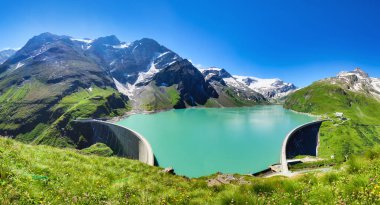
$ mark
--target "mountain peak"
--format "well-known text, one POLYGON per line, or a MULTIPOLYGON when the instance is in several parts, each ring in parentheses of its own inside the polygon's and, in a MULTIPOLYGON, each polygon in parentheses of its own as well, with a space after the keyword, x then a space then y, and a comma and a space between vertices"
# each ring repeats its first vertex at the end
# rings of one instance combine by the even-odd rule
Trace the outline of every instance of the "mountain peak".
POLYGON ((341 77, 351 76, 354 75, 360 78, 369 78, 369 75, 360 68, 356 68, 355 70, 351 71, 344 71, 339 73, 338 76, 338 77, 342 78, 341 77))
POLYGON ((369 77, 369 75, 360 68, 356 68, 353 72, 357 73, 365 77, 369 77))
POLYGON ((66 36, 61 36, 57 35, 47 32, 46 32, 35 36, 30 39, 21 50, 28 50, 28 51, 37 49, 38 48, 47 43, 51 43, 65 38, 69 38, 66 36))
POLYGON ((142 45, 143 45, 150 48, 156 48, 156 49, 161 47, 161 46, 158 42, 153 39, 149 38, 142 38, 142 39, 134 41, 133 43, 132 41, 132 45, 136 47, 142 45))
POLYGON ((115 45, 119 45, 121 43, 119 39, 114 35, 109 35, 111 36, 100 37, 96 39, 95 39, 93 43, 98 44, 102 44, 115 45))
POLYGON ((157 44, 159 43, 155 40, 150 38, 143 38, 137 41, 140 41, 138 42, 145 43, 152 43, 157 44))
POLYGON ((54 34, 53 34, 49 32, 45 32, 43 33, 42 33, 33 37, 31 40, 47 41, 52 41, 60 39, 64 37, 65 36, 61 36, 54 34))

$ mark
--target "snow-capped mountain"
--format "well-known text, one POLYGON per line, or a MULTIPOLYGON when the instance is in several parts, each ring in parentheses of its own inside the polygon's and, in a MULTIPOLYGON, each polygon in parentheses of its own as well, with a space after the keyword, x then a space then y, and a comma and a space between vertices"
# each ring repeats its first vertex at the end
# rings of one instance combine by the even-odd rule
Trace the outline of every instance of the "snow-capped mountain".
POLYGON ((226 70, 220 68, 213 67, 206 69, 201 69, 201 71, 205 77, 206 81, 219 81, 222 85, 231 87, 236 89, 243 90, 252 90, 263 95, 266 99, 278 99, 288 95, 293 92, 297 89, 295 85, 291 83, 286 83, 281 80, 276 78, 274 79, 263 79, 255 77, 244 76, 234 75, 229 74, 226 70))
POLYGON ((4 62, 17 51, 13 49, 8 49, 0 51, 0 64, 2 64, 4 62))
POLYGON ((224 69, 214 68, 199 70, 194 67, 191 62, 184 59, 174 52, 152 39, 145 38, 128 43, 120 41, 115 35, 101 37, 96 39, 78 38, 56 35, 49 33, 43 33, 32 38, 18 51, 7 59, 0 67, 0 73, 8 80, 0 86, 0 92, 15 84, 21 85, 25 82, 36 81, 49 85, 54 93, 50 93, 50 97, 58 99, 81 88, 89 88, 94 85, 98 87, 111 87, 128 96, 130 103, 134 109, 153 109, 182 108, 190 106, 205 106, 222 107, 247 106, 262 103, 266 103, 270 100, 280 98, 295 89, 294 85, 283 82, 277 79, 262 79, 251 77, 233 76, 224 69))
POLYGON ((372 95, 378 99, 380 99, 380 78, 371 77, 365 72, 359 68, 357 68, 353 71, 344 71, 339 73, 336 78, 327 78, 329 79, 326 79, 331 81, 335 84, 343 84, 348 89, 352 91, 359 92, 364 92, 372 95))
POLYGON ((88 55, 94 57, 111 75, 115 83, 116 88, 122 93, 133 98, 135 90, 148 82, 150 82, 154 76, 156 74, 162 69, 178 61, 182 61, 182 58, 174 52, 159 44, 154 40, 146 38, 129 43, 119 41, 116 36, 109 36, 103 37, 94 40, 88 39, 69 38, 74 42, 88 55))
POLYGON ((242 83, 243 83, 251 89, 262 94, 263 95, 267 98, 276 99, 281 98, 293 92, 297 89, 295 85, 291 83, 286 83, 281 80, 277 78, 273 79, 263 79, 255 77, 239 76, 233 76, 236 80, 242 83))
POLYGON ((94 40, 86 39, 71 39, 80 44, 81 48, 88 54, 98 58, 99 63, 103 64, 109 71, 116 80, 123 84, 135 85, 136 84, 141 83, 146 79, 151 79, 155 73, 156 73, 161 69, 166 67, 171 63, 182 60, 178 55, 155 41, 151 39, 145 38, 130 43, 120 42, 116 36, 109 36, 103 37, 94 40))

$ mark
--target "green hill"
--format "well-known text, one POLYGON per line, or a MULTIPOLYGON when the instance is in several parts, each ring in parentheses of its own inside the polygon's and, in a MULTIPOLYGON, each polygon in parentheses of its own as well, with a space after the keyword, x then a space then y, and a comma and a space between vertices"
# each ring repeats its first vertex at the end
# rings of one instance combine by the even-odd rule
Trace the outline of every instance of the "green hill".
POLYGON ((16 86, 11 87, 3 94, 0 93, 0 116, 3 116, 0 120, 0 130, 6 133, 2 135, 16 136, 15 138, 25 143, 46 144, 62 147, 75 147, 80 148, 90 146, 90 144, 86 144, 86 140, 77 135, 71 124, 73 119, 82 118, 87 118, 110 117, 123 114, 129 109, 128 104, 128 98, 124 96, 114 89, 110 87, 101 88, 93 85, 90 89, 79 88, 77 91, 65 96, 58 100, 44 101, 40 99, 48 99, 48 96, 52 96, 52 88, 42 83, 31 82, 18 87, 16 86))
POLYGON ((362 152, 365 148, 372 147, 380 143, 380 102, 370 95, 364 92, 355 92, 348 89, 346 85, 342 84, 334 84, 329 80, 325 80, 314 83, 306 88, 301 89, 289 96, 284 105, 285 108, 297 111, 321 115, 326 119, 330 119, 332 121, 324 122, 321 128, 319 154, 323 157, 329 157, 333 155, 344 161, 345 156, 362 152), (342 118, 335 115, 336 112, 344 113, 342 118))

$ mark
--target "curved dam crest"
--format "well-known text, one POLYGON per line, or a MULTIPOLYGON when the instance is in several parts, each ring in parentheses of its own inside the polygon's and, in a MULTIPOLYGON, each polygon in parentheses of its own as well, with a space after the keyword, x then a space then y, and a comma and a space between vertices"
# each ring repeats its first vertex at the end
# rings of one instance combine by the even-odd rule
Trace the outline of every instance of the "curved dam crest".
POLYGON ((121 125, 116 124, 104 121, 92 119, 86 120, 76 120, 75 122, 83 124, 82 126, 82 130, 86 130, 86 134, 91 141, 91 145, 100 142, 105 144, 110 147, 117 156, 125 157, 131 159, 135 159, 140 161, 149 165, 154 165, 154 155, 151 146, 147 140, 141 135, 135 131, 121 125))
POLYGON ((286 175, 289 171, 288 166, 288 159, 291 159, 297 156, 301 155, 318 156, 319 136, 319 131, 320 127, 325 120, 318 120, 316 121, 310 122, 300 126, 292 130, 286 137, 283 142, 281 150, 281 161, 280 161, 282 173, 286 175))

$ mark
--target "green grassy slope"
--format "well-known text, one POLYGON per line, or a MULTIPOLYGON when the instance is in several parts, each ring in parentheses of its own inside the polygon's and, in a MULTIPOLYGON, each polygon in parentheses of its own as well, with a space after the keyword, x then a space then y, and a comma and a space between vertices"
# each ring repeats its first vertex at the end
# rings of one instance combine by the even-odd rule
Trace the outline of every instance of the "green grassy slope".
POLYGON ((156 87, 155 82, 151 82, 142 92, 140 92, 138 96, 134 96, 137 98, 135 102, 134 109, 141 110, 153 111, 160 110, 171 109, 177 104, 180 99, 180 95, 178 91, 177 90, 177 85, 173 85, 169 87, 161 86, 157 86, 156 87))
POLYGON ((137 161, 114 157, 104 157, 93 155, 81 155, 79 150, 54 148, 47 146, 28 145, 9 139, 0 138, 0 198, 1 204, 139 204, 294 204, 372 204, 380 200, 379 151, 371 151, 364 157, 350 159, 347 163, 343 164, 341 168, 326 174, 309 174, 291 179, 275 178, 267 179, 235 175, 241 181, 235 181, 225 185, 209 187, 206 180, 214 177, 195 179, 189 179, 164 173, 161 168, 148 166, 137 161))
POLYGON ((32 142, 36 144, 46 144, 63 147, 80 146, 82 142, 80 138, 74 134, 75 131, 72 126, 72 120, 83 118, 88 118, 111 117, 124 114, 128 109, 127 104, 127 100, 122 97, 117 91, 111 88, 101 89, 103 88, 94 87, 91 91, 87 89, 80 89, 79 91, 67 96, 62 99, 50 109, 52 116, 57 116, 47 129, 46 129, 36 138, 32 142))
POLYGON ((81 88, 64 97, 58 97, 63 94, 58 85, 49 85, 36 81, 31 81, 19 86, 12 86, 3 93, 0 93, 0 129, 3 135, 9 135, 16 136, 16 139, 28 143, 46 144, 64 147, 76 147, 80 143, 79 136, 69 136, 73 132, 71 124, 72 120, 77 118, 102 117, 110 117, 124 114, 129 109, 128 105, 127 98, 111 87, 103 88, 92 86, 92 90, 81 88))
POLYGON ((320 145, 319 154, 323 157, 328 157, 334 155, 343 161, 345 155, 348 155, 361 152, 364 148, 373 146, 380 143, 380 102, 373 98, 363 93, 352 92, 339 85, 334 85, 324 81, 320 81, 298 91, 291 95, 285 102, 284 107, 290 109, 303 112, 321 115, 332 120, 328 122, 324 122, 321 128, 320 139, 320 145), (342 120, 334 116, 334 112, 343 112, 345 117, 349 120, 342 120))
POLYGON ((85 154, 92 154, 102 156, 109 157, 114 155, 114 154, 111 148, 106 145, 107 144, 101 143, 97 143, 95 144, 90 146, 90 147, 80 150, 80 153, 85 154))

